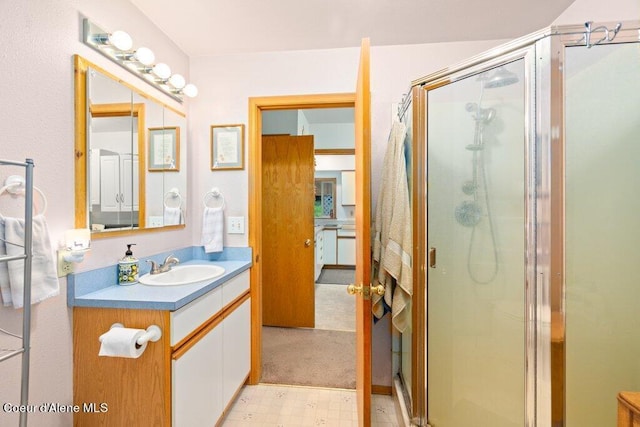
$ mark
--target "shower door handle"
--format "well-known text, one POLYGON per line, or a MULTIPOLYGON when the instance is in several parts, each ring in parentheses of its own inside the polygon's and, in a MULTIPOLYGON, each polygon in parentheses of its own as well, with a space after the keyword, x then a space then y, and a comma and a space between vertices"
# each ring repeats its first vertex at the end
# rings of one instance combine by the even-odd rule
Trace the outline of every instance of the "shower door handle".
POLYGON ((429 267, 431 268, 435 268, 436 266, 436 248, 432 247, 429 250, 429 257, 428 255, 429 261, 429 267))

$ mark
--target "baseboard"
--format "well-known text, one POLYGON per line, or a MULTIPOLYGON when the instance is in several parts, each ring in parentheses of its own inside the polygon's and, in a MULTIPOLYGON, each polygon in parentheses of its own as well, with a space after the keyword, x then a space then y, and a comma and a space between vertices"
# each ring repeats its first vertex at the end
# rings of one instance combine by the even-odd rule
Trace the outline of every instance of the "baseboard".
POLYGON ((387 395, 391 396, 392 394, 392 387, 390 386, 378 385, 374 385, 372 384, 371 388, 372 394, 383 395, 387 395))
POLYGON ((323 265, 323 269, 344 269, 355 270, 355 266, 353 265, 342 265, 336 264, 326 265, 327 264, 323 265))

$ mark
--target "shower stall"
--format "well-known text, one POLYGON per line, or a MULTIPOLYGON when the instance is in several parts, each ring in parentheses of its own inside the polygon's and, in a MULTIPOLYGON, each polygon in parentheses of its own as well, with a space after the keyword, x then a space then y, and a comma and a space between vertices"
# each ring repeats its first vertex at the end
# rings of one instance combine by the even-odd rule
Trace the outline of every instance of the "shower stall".
POLYGON ((414 288, 422 288, 412 310, 423 311, 424 325, 417 324, 421 314, 414 315, 413 335, 421 329, 425 338, 419 348, 411 347, 412 369, 427 371, 413 413, 415 424, 436 427, 566 426, 570 427, 615 426, 619 391, 640 391, 640 281, 637 277, 640 203, 640 22, 616 22, 547 28, 412 82, 414 235, 417 243, 414 253, 414 288))

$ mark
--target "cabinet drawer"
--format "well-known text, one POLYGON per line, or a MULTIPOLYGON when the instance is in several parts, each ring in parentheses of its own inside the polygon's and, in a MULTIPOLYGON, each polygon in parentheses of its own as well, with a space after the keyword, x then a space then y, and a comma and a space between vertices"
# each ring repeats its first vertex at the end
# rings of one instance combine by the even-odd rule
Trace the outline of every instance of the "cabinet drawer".
POLYGON ((171 313, 171 336, 170 345, 173 346, 180 341, 223 308, 223 287, 227 287, 227 282, 178 310, 171 313))
POLYGON ((234 301, 237 298, 248 290, 250 281, 249 278, 249 272, 248 270, 229 280, 223 285, 222 302, 223 307, 234 301))

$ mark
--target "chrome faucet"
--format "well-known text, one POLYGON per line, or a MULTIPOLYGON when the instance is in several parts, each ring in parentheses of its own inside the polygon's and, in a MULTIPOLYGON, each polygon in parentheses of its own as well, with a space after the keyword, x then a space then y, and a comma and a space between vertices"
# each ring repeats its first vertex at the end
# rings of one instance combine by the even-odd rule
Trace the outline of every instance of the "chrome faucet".
POLYGON ((146 260, 146 262, 151 263, 151 267, 150 274, 153 275, 163 273, 171 270, 172 265, 176 265, 179 263, 179 259, 175 258, 172 254, 167 257, 161 265, 158 264, 152 260, 146 260))

